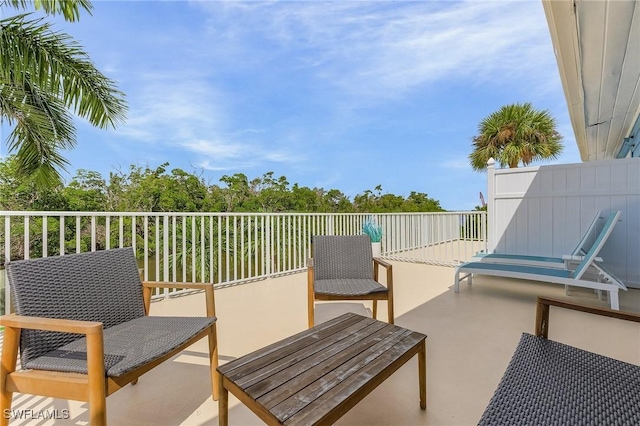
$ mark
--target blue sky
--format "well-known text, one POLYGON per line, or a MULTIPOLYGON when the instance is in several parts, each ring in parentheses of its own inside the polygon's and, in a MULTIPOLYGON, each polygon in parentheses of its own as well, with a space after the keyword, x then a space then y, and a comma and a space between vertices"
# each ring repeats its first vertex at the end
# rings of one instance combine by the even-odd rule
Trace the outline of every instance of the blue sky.
MULTIPOLYGON (((199 174, 212 185, 224 174, 245 173, 250 179, 271 171, 303 186, 339 189, 350 197, 381 184, 383 191, 406 196, 412 191, 425 192, 448 210, 470 209, 479 204, 478 191, 486 192, 486 174, 472 171, 467 160, 479 121, 504 104, 531 101, 536 108, 551 110, 564 137, 565 151, 557 163, 580 162, 572 131, 541 1, 402 2, 310 1, 295 2, 211 1, 94 1, 93 17, 85 14, 77 24, 55 19, 55 28, 68 33, 81 43, 101 71, 116 81, 127 96, 129 111, 127 123, 112 131, 97 130, 78 118, 78 148, 65 154, 71 162, 68 179, 80 168, 98 171, 107 179, 110 171, 127 170, 130 164, 155 167, 168 160, 170 166, 199 174)), ((6 127, 2 128, 2 154, 6 154, 6 127)))

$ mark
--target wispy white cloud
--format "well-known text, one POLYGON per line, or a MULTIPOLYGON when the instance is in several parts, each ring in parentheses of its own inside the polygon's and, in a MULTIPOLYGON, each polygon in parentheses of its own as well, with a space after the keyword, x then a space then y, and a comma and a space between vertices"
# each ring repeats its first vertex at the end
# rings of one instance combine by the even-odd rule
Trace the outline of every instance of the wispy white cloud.
POLYGON ((122 134, 141 141, 157 143, 169 143, 192 136, 202 129, 216 130, 224 120, 222 111, 218 106, 220 96, 200 77, 186 75, 166 74, 161 76, 147 74, 134 77, 134 83, 141 83, 129 98, 130 112, 126 125, 119 130, 122 134))
POLYGON ((234 143, 228 143, 215 141, 199 140, 182 141, 181 146, 190 151, 201 154, 205 157, 216 158, 216 159, 225 160, 237 158, 243 154, 249 147, 234 143))
POLYGON ((242 37, 237 25, 251 26, 250 35, 260 34, 263 40, 270 40, 273 56, 280 51, 297 53, 292 59, 299 66, 315 72, 315 76, 346 93, 365 98, 362 102, 400 96, 421 85, 472 77, 477 83, 498 78, 510 79, 520 75, 527 75, 545 85, 554 69, 554 64, 540 60, 551 56, 543 53, 550 48, 541 5, 534 1, 438 2, 271 2, 267 3, 237 2, 201 3, 202 7, 211 13, 211 27, 218 31, 234 35, 235 46, 242 51, 249 49, 256 38, 242 37))
POLYGON ((262 162, 289 163, 301 160, 301 154, 294 154, 286 147, 269 147, 261 138, 266 133, 264 129, 234 127, 234 120, 224 106, 230 103, 229 98, 216 90, 214 85, 203 76, 187 72, 183 74, 159 75, 149 74, 141 75, 135 78, 144 82, 129 101, 131 112, 126 124, 117 130, 118 134, 132 140, 151 145, 183 150, 186 154, 190 153, 191 161, 196 166, 211 170, 229 170, 256 166, 262 162))
POLYGON ((445 169, 456 170, 463 170, 468 171, 470 170, 469 161, 466 156, 467 155, 463 155, 459 158, 454 158, 446 160, 441 163, 441 167, 445 169))

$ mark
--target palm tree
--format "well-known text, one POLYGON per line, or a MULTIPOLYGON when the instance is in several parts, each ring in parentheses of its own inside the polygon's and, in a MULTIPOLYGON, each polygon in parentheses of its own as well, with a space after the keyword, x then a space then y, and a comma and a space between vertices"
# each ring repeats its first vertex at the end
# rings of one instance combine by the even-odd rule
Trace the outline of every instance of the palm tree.
POLYGON ((534 109, 530 103, 505 105, 481 121, 478 127, 478 135, 473 138, 474 151, 469 155, 472 168, 478 171, 486 169, 488 160, 493 157, 502 167, 507 165, 511 168, 517 168, 520 162, 525 166, 537 160, 554 159, 562 152, 563 146, 561 142, 562 136, 556 131, 556 121, 546 109, 542 111, 534 109))
MULTIPOLYGON (((40 19, 31 19, 28 13, 0 20, 0 120, 14 127, 7 140, 8 151, 16 153, 19 171, 24 176, 30 176, 40 185, 47 186, 59 182, 61 178, 59 170, 63 170, 68 161, 60 154, 61 150, 74 147, 76 143, 72 112, 86 119, 93 125, 100 128, 114 127, 124 120, 127 108, 123 93, 116 88, 115 82, 99 72, 79 44, 66 34, 52 31, 50 24, 40 19)), ((92 8, 90 0, 0 0, 0 7, 8 5, 21 10, 32 4, 50 15, 61 14, 68 22, 78 21, 81 8, 90 13, 92 8)))

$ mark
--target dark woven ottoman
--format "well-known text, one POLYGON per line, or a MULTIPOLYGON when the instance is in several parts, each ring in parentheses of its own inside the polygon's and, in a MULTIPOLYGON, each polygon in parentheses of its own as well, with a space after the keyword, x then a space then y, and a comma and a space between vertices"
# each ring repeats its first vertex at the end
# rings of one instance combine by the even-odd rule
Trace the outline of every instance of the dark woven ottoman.
POLYGON ((499 385, 480 421, 479 425, 640 425, 640 367, 527 333, 523 333, 522 337, 499 385))

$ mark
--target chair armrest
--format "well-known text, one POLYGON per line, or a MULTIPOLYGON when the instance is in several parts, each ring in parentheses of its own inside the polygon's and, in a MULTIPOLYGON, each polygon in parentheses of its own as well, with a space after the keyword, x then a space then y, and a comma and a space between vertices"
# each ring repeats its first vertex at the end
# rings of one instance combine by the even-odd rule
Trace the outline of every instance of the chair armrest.
POLYGON ((8 314, 0 317, 0 325, 7 327, 19 329, 28 329, 49 331, 64 332, 88 335, 102 333, 103 326, 102 322, 72 320, 25 316, 13 314, 8 314))
POLYGON ((144 281, 142 282, 143 290, 143 299, 146 314, 149 316, 151 299, 151 290, 154 288, 178 288, 200 290, 205 290, 207 316, 211 317, 215 317, 215 309, 214 288, 212 283, 200 283, 178 282, 145 281, 144 281))
POLYGON ((388 269, 392 268, 392 265, 389 263, 379 258, 373 258, 373 260, 374 264, 382 266, 388 269))
POLYGON ((152 288, 179 288, 190 289, 205 290, 214 285, 210 283, 200 283, 178 282, 171 282, 149 281, 143 281, 143 287, 152 288))
POLYGON ((378 276, 379 278, 379 267, 381 266, 386 269, 386 278, 387 288, 392 292, 393 284, 393 278, 392 265, 389 263, 379 258, 373 258, 374 266, 374 280, 379 281, 378 276))
POLYGON ((15 371, 19 346, 20 334, 20 329, 26 329, 73 333, 86 336, 88 380, 89 389, 105 389, 104 339, 103 334, 103 323, 99 322, 36 317, 10 314, 0 317, 0 325, 5 326, 2 353, 2 371, 3 385, 8 376, 15 371))
POLYGON ((541 337, 548 338, 549 320, 549 310, 550 306, 554 306, 567 309, 624 320, 636 322, 640 323, 640 314, 628 312, 623 312, 606 308, 595 307, 576 303, 558 299, 538 297, 537 301, 535 335, 541 337))

